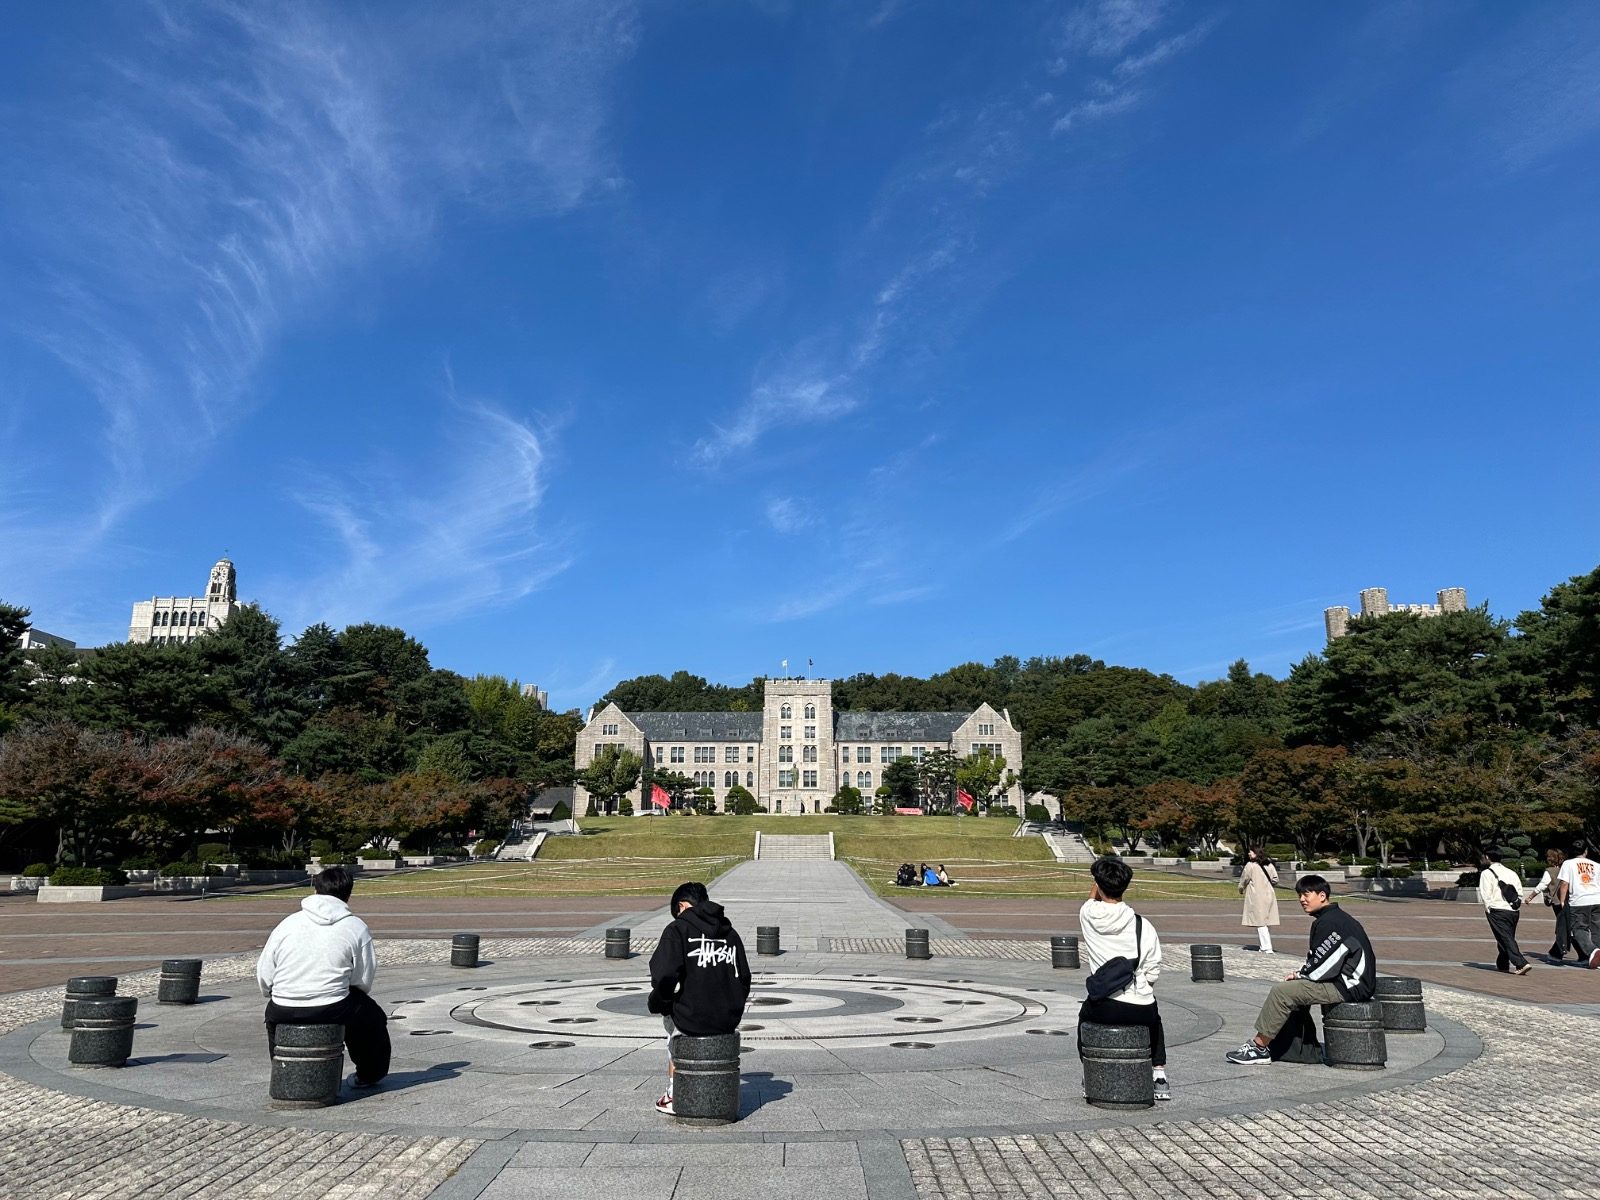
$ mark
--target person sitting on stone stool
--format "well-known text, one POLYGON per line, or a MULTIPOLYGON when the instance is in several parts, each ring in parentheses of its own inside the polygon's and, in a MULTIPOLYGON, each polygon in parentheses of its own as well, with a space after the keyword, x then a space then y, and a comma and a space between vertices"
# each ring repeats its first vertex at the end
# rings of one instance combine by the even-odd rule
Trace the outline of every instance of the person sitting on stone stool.
POLYGON ((719 904, 711 900, 703 882, 683 882, 672 894, 668 911, 674 918, 665 928, 650 963, 651 990, 647 1002, 648 1011, 663 1017, 668 1054, 667 1090, 656 1102, 657 1111, 674 1116, 672 1042, 678 1034, 695 1037, 716 1036, 735 1032, 743 1016, 752 982, 744 945, 719 904))
POLYGON ((1164 1029, 1153 988, 1162 966, 1162 949, 1157 931, 1122 900, 1134 872, 1118 857, 1103 857, 1092 863, 1090 899, 1080 907, 1081 945, 1088 962, 1090 997, 1083 1002, 1078 1017, 1080 1027, 1085 1023, 1125 1026, 1143 1026, 1149 1029, 1155 1100, 1167 1101, 1173 1098, 1166 1072, 1167 1059, 1164 1029), (1115 989, 1100 997, 1093 995, 1108 963, 1121 966, 1124 973, 1111 985, 1115 989))
POLYGON ((1377 973, 1376 957, 1363 926, 1332 900, 1329 882, 1319 875, 1306 875, 1294 885, 1302 909, 1314 919, 1310 935, 1310 949, 1303 967, 1272 987, 1258 1015, 1255 1038, 1225 1056, 1228 1062, 1241 1065, 1265 1064, 1272 1062, 1271 1044, 1296 1011, 1318 1005, 1369 1001, 1375 993, 1377 973))
POLYGON ((347 906, 354 882, 348 869, 331 865, 313 877, 314 895, 302 899, 300 910, 283 919, 270 935, 257 964, 257 980, 266 1003, 265 1020, 270 1053, 275 1051, 278 1024, 342 1024, 357 1087, 375 1087, 389 1072, 391 1050, 386 1013, 370 996, 377 970, 373 942, 368 926, 347 906))

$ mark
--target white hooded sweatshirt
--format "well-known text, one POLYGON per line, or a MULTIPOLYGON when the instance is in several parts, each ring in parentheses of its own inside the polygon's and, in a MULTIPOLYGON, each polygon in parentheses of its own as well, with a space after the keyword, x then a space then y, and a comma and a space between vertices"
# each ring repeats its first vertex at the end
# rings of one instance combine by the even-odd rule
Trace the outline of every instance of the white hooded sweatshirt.
POLYGON ((328 895, 313 895, 301 900, 301 910, 283 919, 271 933, 257 964, 257 977, 262 996, 283 1007, 307 1007, 331 1004, 344 999, 352 989, 370 993, 377 969, 371 932, 343 901, 328 895))
POLYGON ((1162 961, 1162 950, 1156 930, 1148 920, 1142 921, 1142 929, 1136 940, 1134 911, 1128 904, 1089 900, 1082 905, 1079 913, 1083 952, 1087 959, 1086 968, 1091 974, 1112 957, 1134 958, 1137 944, 1139 953, 1133 984, 1108 999, 1134 1004, 1150 1004, 1155 1002, 1153 986, 1160 973, 1162 961))

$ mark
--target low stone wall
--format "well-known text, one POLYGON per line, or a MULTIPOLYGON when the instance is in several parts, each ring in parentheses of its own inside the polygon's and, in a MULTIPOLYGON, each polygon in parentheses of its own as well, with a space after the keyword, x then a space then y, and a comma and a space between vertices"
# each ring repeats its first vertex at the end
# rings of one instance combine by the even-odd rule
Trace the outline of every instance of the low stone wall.
POLYGON ((46 884, 39 889, 36 896, 38 903, 75 903, 98 902, 132 897, 142 895, 142 889, 128 886, 54 886, 46 884))

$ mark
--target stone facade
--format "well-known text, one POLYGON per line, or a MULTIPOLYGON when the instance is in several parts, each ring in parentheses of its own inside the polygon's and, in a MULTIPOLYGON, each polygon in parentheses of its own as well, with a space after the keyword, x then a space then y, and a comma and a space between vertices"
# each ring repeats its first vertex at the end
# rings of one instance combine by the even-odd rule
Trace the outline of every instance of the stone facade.
POLYGON ((190 642, 207 631, 219 628, 239 609, 235 568, 230 560, 222 558, 213 566, 204 597, 155 597, 133 605, 128 641, 138 643, 174 644, 190 642))
MULTIPOLYGON (((1364 588, 1360 593, 1360 617, 1377 617, 1397 613, 1407 613, 1423 617, 1435 617, 1443 614, 1465 612, 1467 608, 1467 596, 1465 588, 1448 588, 1437 591, 1435 604, 1393 604, 1389 601, 1386 587, 1364 588)), ((1352 614, 1347 606, 1325 608, 1325 624, 1327 637, 1330 642, 1346 635, 1352 614)))
MULTIPOLYGON (((735 783, 748 789, 767 812, 796 815, 819 812, 845 783, 858 787, 869 803, 886 766, 900 757, 917 759, 934 750, 949 750, 963 759, 985 747, 1005 759, 1007 770, 1020 775, 1022 761, 1021 736, 1007 714, 985 703, 973 711, 916 713, 836 711, 830 680, 767 680, 761 713, 623 712, 614 703, 593 712, 578 738, 575 767, 583 772, 608 745, 631 750, 659 770, 678 772, 713 790, 718 811, 725 810, 727 792, 735 783)), ((997 802, 1021 806, 1024 794, 1019 783, 997 794, 997 802)), ((577 813, 586 810, 590 796, 581 786, 574 788, 577 813)), ((628 794, 637 812, 644 811, 641 785, 628 794)))

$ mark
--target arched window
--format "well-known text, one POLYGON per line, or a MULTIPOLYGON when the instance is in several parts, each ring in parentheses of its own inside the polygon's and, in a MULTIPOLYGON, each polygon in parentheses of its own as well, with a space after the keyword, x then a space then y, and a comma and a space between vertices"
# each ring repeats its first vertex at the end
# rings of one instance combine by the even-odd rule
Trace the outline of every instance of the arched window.
POLYGON ((736 785, 738 777, 737 772, 725 772, 723 786, 728 788, 736 785))
POLYGON ((748 788, 753 788, 754 784, 754 779, 753 772, 746 772, 745 786, 748 788))
POLYGON ((792 719, 792 706, 785 702, 780 709, 780 719, 784 720, 788 720, 792 719))
POLYGON ((816 709, 814 704, 809 703, 805 705, 804 714, 805 719, 810 720, 814 720, 816 715, 816 709))
POLYGON ((857 789, 865 792, 871 789, 872 785, 872 772, 868 771, 857 772, 857 789))

